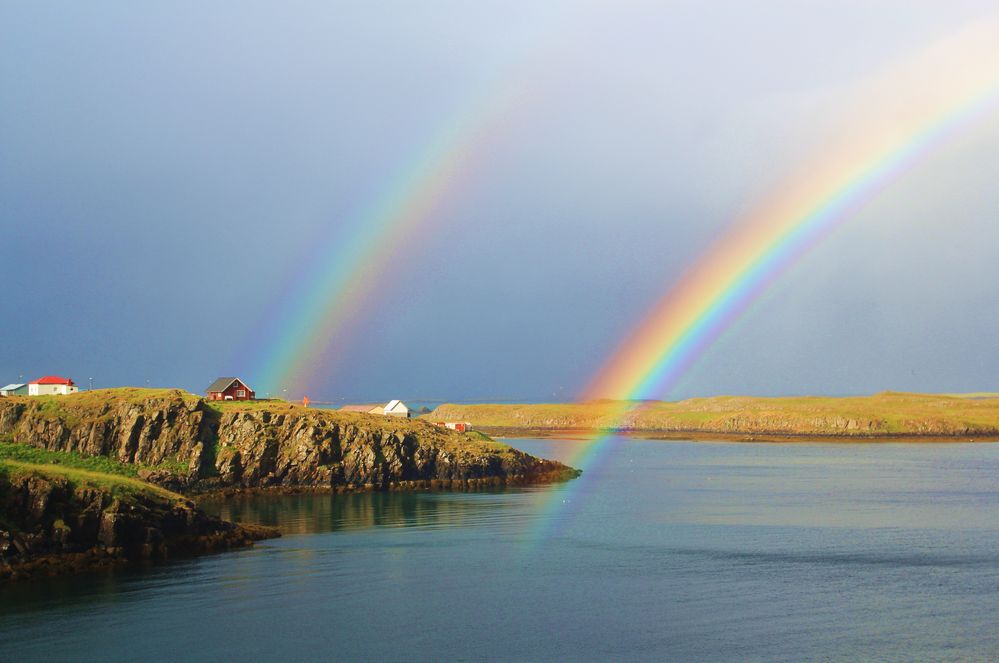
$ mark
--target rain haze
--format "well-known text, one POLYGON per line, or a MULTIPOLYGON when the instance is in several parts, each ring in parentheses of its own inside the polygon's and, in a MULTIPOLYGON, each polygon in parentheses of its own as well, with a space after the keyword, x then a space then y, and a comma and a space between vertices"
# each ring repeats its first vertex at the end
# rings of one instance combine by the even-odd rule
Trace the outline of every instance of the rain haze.
MULTIPOLYGON (((365 214, 449 130, 505 100, 438 200, 386 264, 334 346, 309 348, 317 365, 308 385, 261 384, 259 392, 290 388, 320 399, 571 400, 649 309, 732 225, 822 156, 829 137, 865 120, 851 111, 871 75, 996 12, 994 2, 875 2, 442 2, 87 2, 5 2, 0 9, 0 259, 3 268, 1 382, 55 373, 100 386, 176 386, 199 392, 218 375, 241 375, 252 385, 279 341, 285 314, 367 222, 365 214)), ((985 114, 904 173, 794 265, 663 397, 721 394, 863 394, 887 389, 942 392, 995 390, 999 359, 992 342, 999 322, 999 223, 999 113, 985 114)))

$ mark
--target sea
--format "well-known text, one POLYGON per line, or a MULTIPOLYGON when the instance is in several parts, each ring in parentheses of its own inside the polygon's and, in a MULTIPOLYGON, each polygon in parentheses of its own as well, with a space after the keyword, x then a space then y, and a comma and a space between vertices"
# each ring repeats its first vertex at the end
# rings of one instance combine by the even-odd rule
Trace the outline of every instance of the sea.
MULTIPOLYGON (((0 661, 620 661, 999 661, 999 444, 740 443, 611 439, 595 465, 573 482, 489 492, 442 492, 335 495, 258 496, 203 503, 203 507, 227 518, 278 526, 286 535, 245 550, 128 569, 8 584, 0 588, 0 661)), ((568 439, 514 439, 507 442, 535 455, 569 460, 585 441, 568 439)))

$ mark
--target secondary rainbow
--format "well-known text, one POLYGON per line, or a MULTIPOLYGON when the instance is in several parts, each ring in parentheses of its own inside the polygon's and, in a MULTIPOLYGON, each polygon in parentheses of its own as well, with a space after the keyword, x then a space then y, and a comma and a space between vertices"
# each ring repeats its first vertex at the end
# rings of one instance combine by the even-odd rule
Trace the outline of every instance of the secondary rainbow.
MULTIPOLYGON (((413 239, 415 231, 429 232, 437 211, 446 203, 448 195, 459 195, 461 178, 469 171, 472 162, 488 143, 510 102, 509 97, 496 97, 487 106, 468 109, 457 119, 448 123, 430 144, 371 206, 348 223, 355 231, 345 242, 322 248, 315 262, 318 269, 287 290, 290 301, 279 316, 281 321, 268 335, 263 365, 254 373, 261 390, 279 394, 289 385, 314 386, 315 373, 329 364, 328 358, 344 350, 350 324, 360 319, 364 308, 373 302, 373 293, 391 276, 393 264, 405 244, 413 239)), ((302 393, 283 393, 288 398, 299 398, 302 393)))
POLYGON ((557 60, 546 56, 565 49, 586 33, 562 29, 557 40, 550 39, 553 26, 564 26, 564 18, 556 7, 544 7, 511 43, 531 46, 498 61, 482 76, 478 86, 463 97, 452 116, 443 118, 438 130, 396 177, 390 179, 370 206, 350 218, 340 220, 343 236, 333 236, 313 252, 313 258, 298 261, 306 265, 281 292, 282 298, 256 335, 254 357, 260 358, 249 373, 258 391, 297 400, 309 389, 326 386, 328 374, 317 380, 349 348, 351 329, 367 318, 364 313, 376 304, 376 295, 402 262, 403 250, 418 235, 432 238, 435 222, 441 221, 444 206, 464 193, 463 184, 494 145, 538 98, 547 93, 548 64, 557 60))

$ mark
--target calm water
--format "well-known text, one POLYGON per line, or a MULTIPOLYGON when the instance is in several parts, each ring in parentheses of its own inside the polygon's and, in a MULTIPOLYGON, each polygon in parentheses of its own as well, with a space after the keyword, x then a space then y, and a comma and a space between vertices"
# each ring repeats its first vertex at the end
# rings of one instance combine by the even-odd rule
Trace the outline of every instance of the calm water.
MULTIPOLYGON (((208 505, 225 516, 281 526, 288 536, 245 551, 173 563, 138 572, 112 572, 0 587, 0 661, 231 660, 712 660, 996 660, 999 651, 999 445, 795 445, 617 441, 613 443, 602 470, 569 485, 498 493, 266 497, 208 505)), ((514 445, 546 457, 565 458, 577 441, 515 440, 514 445)))

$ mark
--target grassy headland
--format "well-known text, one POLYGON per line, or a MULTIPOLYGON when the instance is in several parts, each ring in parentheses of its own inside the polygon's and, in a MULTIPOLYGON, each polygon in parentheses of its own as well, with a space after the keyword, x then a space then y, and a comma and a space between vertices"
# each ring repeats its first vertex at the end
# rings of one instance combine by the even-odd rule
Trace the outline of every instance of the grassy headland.
POLYGON ((557 462, 539 459, 476 432, 468 434, 439 428, 428 422, 310 408, 283 401, 211 402, 176 389, 104 389, 65 396, 0 398, 0 580, 240 547, 277 533, 271 529, 240 526, 203 513, 185 496, 216 491, 228 494, 245 491, 480 490, 511 484, 570 480, 580 473, 557 462))
POLYGON ((102 472, 71 465, 55 464, 51 459, 46 462, 32 463, 12 459, 3 456, 0 460, 0 481, 9 481, 25 477, 32 477, 47 480, 64 480, 74 488, 89 488, 105 492, 114 497, 129 497, 141 495, 169 500, 186 501, 185 497, 156 485, 116 472, 102 472))
POLYGON ((426 421, 306 407, 279 399, 243 402, 209 401, 181 390, 124 388, 84 392, 67 396, 0 398, 0 457, 33 464, 55 464, 143 479, 184 494, 251 489, 324 489, 334 491, 426 489, 468 489, 513 483, 559 481, 574 477, 578 473, 558 463, 538 459, 479 433, 470 434, 439 428, 426 421))
POLYGON ((589 432, 615 429, 657 437, 696 436, 718 436, 742 438, 776 437, 783 438, 818 437, 887 439, 909 438, 999 439, 999 394, 943 395, 884 392, 872 396, 850 397, 792 397, 770 398, 725 396, 670 402, 635 403, 633 408, 622 415, 622 403, 605 400, 574 404, 465 405, 443 404, 425 418, 434 420, 469 421, 477 428, 491 434, 511 436, 571 432, 589 432))

